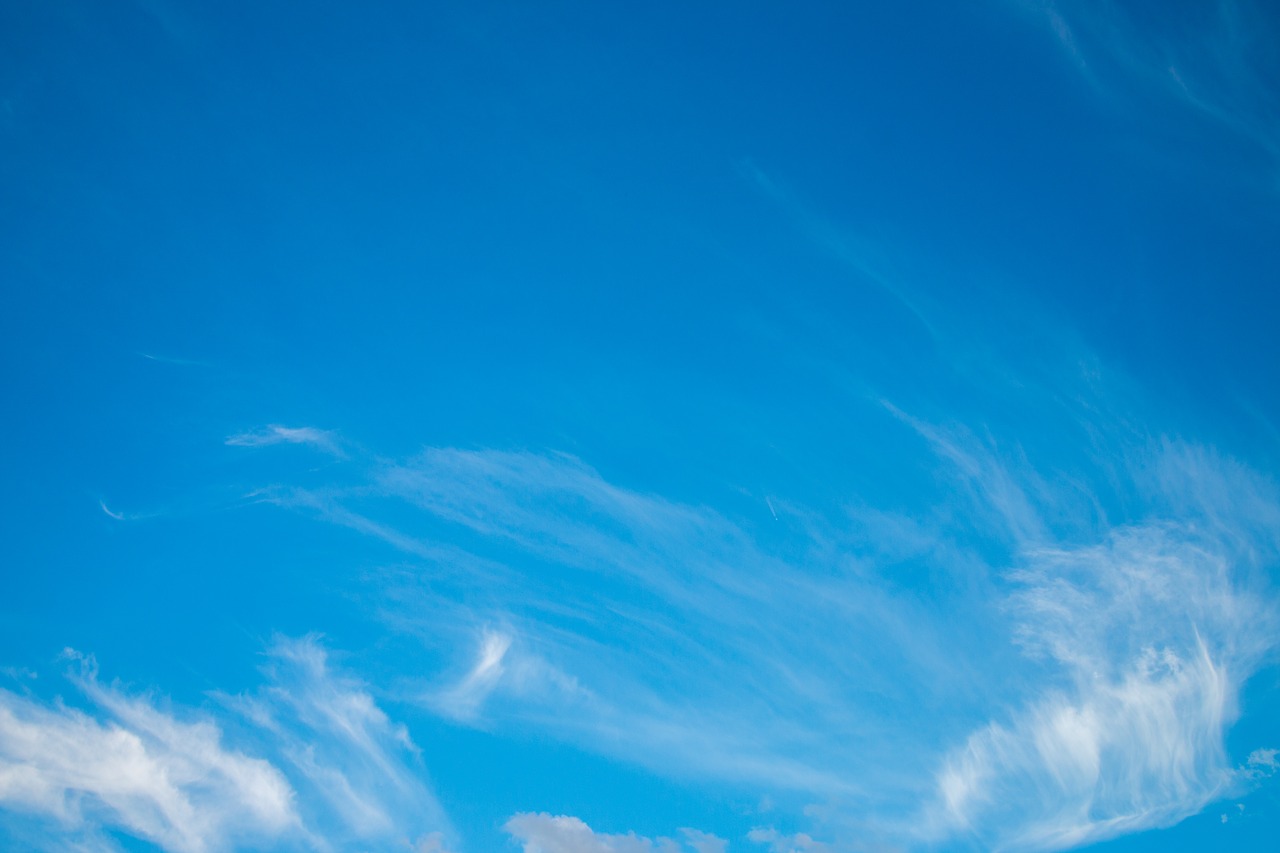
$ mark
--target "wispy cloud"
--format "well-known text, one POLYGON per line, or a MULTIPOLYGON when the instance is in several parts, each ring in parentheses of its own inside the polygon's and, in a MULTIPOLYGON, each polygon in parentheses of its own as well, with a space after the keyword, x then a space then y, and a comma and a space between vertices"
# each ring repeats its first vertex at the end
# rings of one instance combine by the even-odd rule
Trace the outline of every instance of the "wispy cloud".
POLYGON ((362 844, 410 846, 415 837, 423 850, 443 850, 453 831, 424 782, 416 750, 404 729, 389 720, 359 681, 330 669, 324 650, 314 638, 278 641, 268 652, 265 684, 255 693, 222 698, 221 706, 238 712, 220 717, 206 710, 183 710, 99 680, 93 659, 75 655, 82 668, 70 678, 89 705, 82 710, 0 690, 0 805, 59 825, 61 835, 92 845, 108 844, 103 828, 117 829, 179 853, 285 845, 324 850, 362 844))
POLYGON ((73 681, 97 707, 96 715, 59 704, 48 705, 0 689, 0 801, 8 808, 44 816, 74 831, 106 823, 147 839, 168 850, 195 853, 273 837, 299 827, 293 791, 284 775, 268 762, 224 747, 221 729, 210 720, 197 717, 187 721, 154 706, 147 698, 127 695, 116 687, 99 684, 91 665, 73 681))
POLYGON ((145 352, 137 352, 136 354, 140 357, 147 360, 163 364, 184 367, 206 367, 210 364, 205 361, 175 357, 145 352))
POLYGON ((478 725, 533 724, 571 741, 669 773, 701 775, 838 804, 850 831, 874 838, 925 843, 959 834, 991 847, 1056 848, 1174 822, 1239 786, 1223 743, 1241 686, 1275 644, 1277 630, 1260 562, 1274 552, 1275 488, 1236 462, 1178 441, 1122 439, 1126 454, 1099 474, 1111 495, 1092 496, 1064 471, 1066 495, 1015 446, 1002 449, 967 428, 934 426, 891 407, 895 419, 920 434, 937 464, 945 501, 913 518, 864 508, 841 519, 788 511, 791 540, 785 559, 759 544, 753 528, 713 510, 619 487, 572 456, 434 449, 402 462, 370 461, 368 480, 355 487, 295 495, 294 506, 329 506, 322 515, 424 559, 424 571, 444 578, 459 557, 498 569, 452 575, 454 604, 440 590, 414 598, 412 575, 399 574, 385 591, 398 628, 422 618, 414 633, 444 637, 442 648, 470 647, 423 688, 422 702, 445 716, 478 725), (926 599, 894 584, 885 567, 906 559, 927 565, 943 579, 926 599), (423 511, 432 540, 418 541, 366 516, 404 516, 404 503, 423 511))
POLYGON ((544 813, 520 813, 510 818, 503 827, 506 832, 521 843, 524 853, 688 853, 724 853, 728 843, 713 835, 693 829, 682 829, 680 840, 664 837, 653 839, 633 834, 611 834, 596 832, 579 818, 570 816, 554 816, 544 813))
POLYGON ((417 749, 403 726, 393 723, 377 705, 366 686, 353 677, 331 669, 326 652, 315 637, 278 640, 270 649, 263 670, 268 682, 255 693, 221 697, 225 705, 271 736, 266 742, 299 791, 301 811, 309 827, 337 846, 376 841, 409 843, 410 839, 436 830, 451 833, 445 814, 426 785, 417 749))
POLYGON ((511 644, 511 636, 486 629, 483 635, 474 666, 459 680, 433 697, 433 703, 440 712, 455 719, 466 720, 474 719, 485 699, 499 684, 506 672, 503 662, 511 644))
POLYGON ((881 291, 908 311, 917 322, 931 335, 936 336, 934 325, 921 304, 922 296, 902 286, 900 274, 891 268, 890 254, 878 249, 864 236, 838 226, 818 213, 775 177, 771 176, 750 160, 740 163, 740 171, 754 188, 776 205, 800 234, 832 257, 858 278, 881 291))
POLYGON ((820 574, 768 555, 741 526, 711 510, 620 489, 572 457, 434 449, 404 464, 378 467, 373 492, 412 504, 457 527, 484 535, 496 549, 485 560, 516 552, 536 564, 484 590, 493 603, 488 619, 509 628, 483 634, 456 678, 429 693, 429 703, 454 717, 534 720, 632 759, 689 772, 744 776, 766 784, 825 790, 850 789, 860 782, 840 772, 843 763, 886 748, 876 744, 889 722, 862 711, 859 695, 928 695, 932 685, 955 683, 957 669, 944 648, 949 642, 931 629, 908 597, 897 600, 855 572, 820 574), (845 743, 836 747, 820 733, 834 728, 848 733, 845 743), (893 674, 904 671, 929 674, 905 684, 893 674), (771 720, 772 736, 763 739, 755 726, 771 720))
POLYGON ((236 434, 228 437, 224 443, 230 446, 247 447, 263 447, 282 444, 306 445, 340 458, 346 455, 337 436, 332 432, 311 427, 288 427, 276 424, 271 424, 257 430, 236 434))
POLYGON ((1273 46, 1278 34, 1275 19, 1265 4, 1239 0, 1187 5, 1174 4, 1132 5, 1105 1, 1058 3, 1042 0, 1017 4, 1038 14, 1091 84, 1102 93, 1131 107, 1137 98, 1150 103, 1154 94, 1205 118, 1265 151, 1275 167, 1280 151, 1280 103, 1273 82, 1277 67, 1273 46))
POLYGON ((1068 552, 1032 552, 1026 556, 1033 567, 1014 574, 1023 587, 1009 602, 1019 619, 1016 635, 1030 654, 1053 664, 1056 675, 1026 708, 979 728, 947 761, 938 777, 941 805, 948 828, 974 834, 984 845, 1022 849, 1060 849, 1137 830, 1169 825, 1193 813, 1232 788, 1233 772, 1224 749, 1224 733, 1234 718, 1240 679, 1256 669, 1260 651, 1275 638, 1269 605, 1232 586, 1229 568, 1189 530, 1158 526, 1117 531, 1105 545, 1068 552))

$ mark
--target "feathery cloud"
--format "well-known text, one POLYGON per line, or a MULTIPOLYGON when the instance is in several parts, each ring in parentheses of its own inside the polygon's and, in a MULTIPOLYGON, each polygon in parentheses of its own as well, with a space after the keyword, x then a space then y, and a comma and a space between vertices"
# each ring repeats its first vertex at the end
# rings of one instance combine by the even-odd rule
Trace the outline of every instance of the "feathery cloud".
POLYGON ((282 444, 306 445, 339 458, 344 458, 345 454, 337 437, 333 432, 311 427, 288 427, 277 424, 270 424, 258 430, 241 433, 230 436, 225 440, 225 445, 243 447, 263 447, 282 444))
POLYGON ((1280 156, 1277 115, 1280 104, 1272 80, 1277 69, 1273 46, 1277 33, 1275 21, 1264 4, 1243 0, 1226 0, 1205 4, 1158 4, 1134 7, 1104 1, 1065 3, 1041 0, 1018 4, 1035 11, 1048 26, 1077 67, 1098 91, 1131 104, 1132 98, 1158 94, 1264 150, 1273 162, 1280 156))

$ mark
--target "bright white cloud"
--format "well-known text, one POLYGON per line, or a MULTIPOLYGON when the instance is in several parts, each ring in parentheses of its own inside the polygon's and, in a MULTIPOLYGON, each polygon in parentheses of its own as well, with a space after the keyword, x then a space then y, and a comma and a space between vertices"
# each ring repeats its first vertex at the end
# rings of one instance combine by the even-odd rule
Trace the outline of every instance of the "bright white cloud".
POLYGON ((390 721, 360 681, 330 668, 325 651, 314 638, 279 641, 269 650, 265 684, 254 693, 222 698, 223 706, 238 711, 236 717, 220 719, 206 712, 172 710, 98 680, 91 659, 82 659, 85 671, 71 679, 91 704, 84 711, 0 690, 0 806, 56 822, 64 839, 93 846, 107 843, 98 830, 111 827, 154 842, 165 850, 189 853, 284 844, 322 850, 354 846, 404 847, 444 853, 453 832, 425 782, 416 750, 404 728, 390 721), (232 729, 250 749, 233 749, 225 744, 232 729))
POLYGON ((1017 643, 1047 671, 1021 710, 986 722, 948 757, 939 773, 937 800, 925 830, 971 833, 993 848, 1057 849, 1177 822, 1231 791, 1237 780, 1223 746, 1227 729, 1235 719, 1238 690, 1278 639, 1274 607, 1255 582, 1258 555, 1275 548, 1264 522, 1276 508, 1265 483, 1228 464, 1205 466, 1210 457, 1181 446, 1165 445, 1152 475, 1164 503, 1183 519, 1114 528, 1100 545, 1073 547, 1048 547, 1044 533, 1028 539, 1011 523, 1023 567, 1009 576, 1016 589, 1006 598, 1017 643), (1232 482, 1233 500, 1218 499, 1223 477, 1232 482))
POLYGON ((723 853, 727 845, 724 840, 710 834, 690 829, 682 830, 683 842, 664 837, 653 839, 633 834, 609 834, 596 832, 579 818, 570 816, 554 816, 544 813, 521 813, 509 818, 503 829, 521 843, 524 853, 684 853, 687 849, 699 853, 723 853))
POLYGON ((0 802, 8 808, 50 817, 69 830, 83 830, 101 824, 115 825, 169 850, 196 853, 274 836, 299 827, 293 792, 285 776, 268 762, 224 747, 219 726, 205 718, 181 719, 147 700, 99 683, 90 669, 76 681, 97 708, 96 715, 59 704, 47 705, 0 689, 0 802))

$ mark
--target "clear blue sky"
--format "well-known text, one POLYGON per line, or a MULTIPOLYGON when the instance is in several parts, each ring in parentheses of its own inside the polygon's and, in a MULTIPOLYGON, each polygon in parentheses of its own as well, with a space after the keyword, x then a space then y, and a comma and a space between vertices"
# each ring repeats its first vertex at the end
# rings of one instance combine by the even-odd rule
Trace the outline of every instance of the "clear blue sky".
POLYGON ((1280 19, 1268 2, 534 3, 49 2, 3 3, 0 44, 0 847, 46 850, 415 850, 421 853, 845 853, 868 850, 1265 850, 1279 832, 1280 375, 1280 19))

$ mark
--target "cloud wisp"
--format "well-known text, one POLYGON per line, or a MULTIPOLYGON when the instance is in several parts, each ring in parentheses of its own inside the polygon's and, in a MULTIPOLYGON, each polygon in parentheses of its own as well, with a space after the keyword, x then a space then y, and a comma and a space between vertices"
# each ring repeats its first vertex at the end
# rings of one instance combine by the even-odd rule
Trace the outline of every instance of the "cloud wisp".
POLYGON ((319 836, 341 847, 378 840, 404 843, 435 831, 453 835, 445 814, 424 781, 425 774, 416 747, 404 727, 391 721, 360 680, 331 668, 327 653, 314 636, 300 639, 279 639, 269 650, 263 671, 267 682, 255 693, 220 697, 224 704, 266 735, 264 741, 298 789, 303 817, 319 836))
MULTIPOLYGON (((417 507, 461 535, 483 537, 485 561, 525 565, 497 579, 474 578, 492 604, 469 621, 448 616, 438 595, 412 596, 412 578, 399 577, 396 598, 476 652, 452 666, 458 674, 427 688, 423 700, 440 712, 468 723, 520 719, 560 730, 565 737, 671 771, 751 778, 765 784, 805 790, 853 790, 859 781, 838 771, 858 755, 873 754, 892 723, 862 710, 864 705, 892 695, 929 705, 940 700, 931 685, 955 683, 956 675, 944 640, 907 595, 896 598, 863 576, 855 558, 832 571, 828 542, 811 543, 813 564, 794 565, 762 551, 743 527, 712 510, 621 489, 572 457, 485 451, 430 450, 403 464, 379 466, 375 485, 358 489, 417 507), (761 739, 755 725, 772 719, 772 736, 761 739), (845 744, 836 747, 823 732, 845 731, 845 744), (898 680, 901 670, 919 674, 918 679, 898 680)), ((406 536, 379 524, 352 524, 346 507, 335 517, 403 549, 406 536)), ((341 504, 344 497, 333 492, 323 499, 341 504)))
POLYGON ((338 458, 345 458, 346 454, 338 438, 335 433, 313 427, 288 427, 277 424, 270 424, 260 429, 231 435, 224 442, 229 446, 257 448, 283 444, 308 446, 338 458))
POLYGON ((390 722, 361 683, 328 667, 325 651, 314 638, 278 641, 268 652, 265 683, 256 693, 221 698, 221 706, 236 713, 216 715, 207 710, 178 709, 147 694, 137 694, 99 680, 93 659, 75 655, 82 665, 70 679, 88 705, 81 709, 0 690, 0 804, 10 811, 56 824, 64 837, 79 837, 87 844, 114 850, 105 829, 125 832, 177 853, 199 853, 248 847, 328 850, 369 843, 409 847, 415 837, 425 844, 435 838, 439 850, 454 833, 424 782, 415 749, 403 728, 390 722))
POLYGON ((1094 87, 1108 97, 1130 99, 1155 93, 1214 123, 1265 152, 1274 167, 1280 159, 1280 105, 1273 82, 1276 69, 1273 46, 1277 34, 1274 17, 1264 5, 1246 0, 1220 0, 1214 3, 1185 5, 1161 4, 1132 7, 1103 1, 1063 3, 1040 0, 1018 4, 1031 9, 1045 22, 1070 58, 1094 87))

